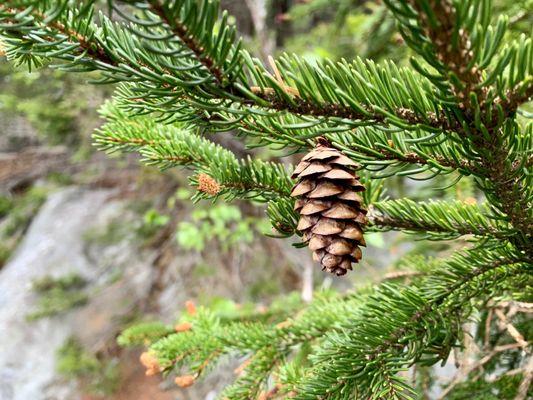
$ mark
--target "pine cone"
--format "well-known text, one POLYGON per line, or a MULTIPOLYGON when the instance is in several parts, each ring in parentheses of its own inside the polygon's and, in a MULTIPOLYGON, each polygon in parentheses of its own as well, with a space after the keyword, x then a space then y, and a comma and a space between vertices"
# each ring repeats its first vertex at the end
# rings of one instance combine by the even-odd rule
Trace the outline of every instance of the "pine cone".
POLYGON ((366 216, 367 212, 362 205, 362 199, 357 193, 365 190, 354 171, 359 166, 338 150, 329 146, 325 140, 321 140, 314 150, 306 155, 297 166, 292 176, 299 180, 290 195, 298 198, 294 208, 301 214, 297 229, 303 233, 304 241, 308 242, 309 247, 313 252, 313 259, 321 263, 323 269, 340 276, 346 274, 347 270, 352 270, 352 263, 357 263, 362 257, 360 246, 365 246, 362 227, 367 221, 366 216))

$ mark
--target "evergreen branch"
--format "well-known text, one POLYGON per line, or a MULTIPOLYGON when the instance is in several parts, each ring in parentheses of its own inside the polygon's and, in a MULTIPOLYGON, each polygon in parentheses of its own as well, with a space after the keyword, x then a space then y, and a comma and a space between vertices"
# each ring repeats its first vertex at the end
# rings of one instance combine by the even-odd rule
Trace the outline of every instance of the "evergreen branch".
POLYGON ((235 128, 247 136, 257 138, 256 146, 265 145, 290 146, 300 150, 313 148, 317 137, 326 137, 334 147, 338 148, 370 171, 377 171, 373 176, 384 177, 396 174, 403 175, 418 175, 428 171, 435 175, 455 171, 465 175, 479 174, 478 167, 464 158, 458 146, 444 141, 437 135, 427 136, 418 131, 391 130, 392 132, 369 126, 362 127, 355 129, 349 126, 332 126, 290 114, 271 116, 242 116, 238 118, 218 113, 216 115, 201 117, 195 120, 191 117, 190 121, 202 127, 224 131, 235 128), (412 168, 413 164, 419 168, 412 168))
POLYGON ((433 176, 437 174, 456 171, 463 175, 479 175, 484 172, 473 162, 469 160, 461 146, 453 140, 445 140, 438 134, 428 136, 419 131, 395 131, 389 132, 372 127, 363 127, 356 130, 351 130, 341 133, 335 133, 327 134, 326 137, 331 140, 332 144, 363 165, 368 169, 378 171, 377 177, 385 177, 395 174, 409 176, 431 172, 433 176), (414 163, 419 168, 411 168, 414 163), (379 172, 387 168, 384 172, 379 172))
MULTIPOLYGON (((328 64, 323 67, 309 66, 295 58, 281 58, 283 76, 298 87, 299 96, 292 98, 284 92, 286 85, 277 87, 263 67, 244 53, 238 52, 236 46, 231 59, 218 62, 229 63, 234 68, 239 62, 237 57, 241 57, 259 88, 259 93, 252 94, 250 86, 242 80, 242 75, 235 75, 235 85, 222 92, 209 84, 192 92, 197 95, 205 89, 212 94, 222 95, 227 100, 237 100, 242 105, 255 104, 263 94, 264 99, 257 104, 298 114, 327 117, 333 122, 345 119, 370 123, 388 123, 410 129, 417 127, 428 129, 461 130, 461 124, 442 115, 431 116, 439 107, 435 104, 428 103, 428 96, 421 89, 427 86, 404 70, 400 70, 390 64, 380 71, 373 65, 364 66, 360 60, 353 64, 328 64), (384 73, 389 74, 382 81, 371 81, 384 73), (235 94, 244 89, 244 97, 235 94), (362 89, 358 93, 352 90, 358 86, 362 89), (319 87, 307 84, 316 81, 319 87), (417 111, 413 111, 408 108, 413 106, 417 111), (389 82, 395 82, 394 89, 389 82), (404 103, 408 97, 410 103, 404 103)), ((133 31, 145 44, 145 63, 130 56, 124 57, 131 47, 124 47, 120 57, 108 53, 112 48, 107 44, 107 51, 101 45, 93 56, 103 63, 116 62, 117 57, 128 64, 129 68, 113 69, 99 65, 109 74, 120 80, 132 75, 162 83, 160 73, 174 75, 177 70, 168 71, 163 60, 157 60, 156 54, 176 50, 160 48, 159 39, 149 40, 140 30, 150 30, 150 26, 142 28, 137 26, 133 31), (130 69, 138 69, 139 64, 146 69, 153 69, 151 73, 134 72, 130 69)), ((184 6, 195 6, 195 2, 180 2, 172 5, 151 0, 150 4, 154 10, 169 26, 173 26, 176 34, 192 51, 218 81, 222 72, 214 63, 214 58, 205 54, 207 48, 199 44, 203 42, 187 32, 198 32, 198 25, 189 28, 171 16, 179 15, 184 6)), ((113 28, 104 20, 105 37, 119 31, 118 27, 113 28)), ((202 4, 197 14, 203 15, 200 11, 213 14, 213 5, 202 4)), ((163 86, 169 97, 176 87, 167 82, 163 86)), ((82 47, 91 47, 84 38, 81 42, 82 47)), ((109 40, 120 48, 121 42, 109 40)), ((231 29, 226 39, 231 38, 233 34, 231 29)), ((223 24, 223 32, 230 28, 223 24)), ((182 86, 179 90, 191 90, 182 86)), ((231 48, 230 42, 223 47, 231 48)), ((216 49, 211 48, 211 53, 216 53, 216 49)), ((171 97, 176 100, 176 92, 171 97)), ((76 32, 70 30, 75 37, 76 32)), ((216 37, 206 43, 211 43, 216 37)))
POLYGON ((503 119, 513 117, 516 111, 521 104, 530 100, 533 95, 533 56, 530 55, 533 50, 533 41, 522 34, 519 38, 506 45, 502 50, 495 58, 495 66, 493 71, 477 85, 488 89, 485 95, 485 102, 491 104, 491 112, 487 113, 493 117, 490 126, 497 126, 503 119), (495 86, 493 90, 491 86, 495 86))
POLYGON ((221 394, 221 398, 231 400, 246 400, 258 398, 263 386, 267 383, 272 371, 279 363, 283 361, 285 354, 272 347, 265 347, 256 352, 247 362, 246 368, 240 373, 241 375, 233 384, 225 388, 221 394))
MULTIPOLYGON (((129 120, 122 114, 117 118, 123 122, 116 126, 117 117, 111 115, 120 111, 116 109, 107 115, 113 122, 102 129, 107 134, 94 136, 101 147, 107 150, 140 150, 147 164, 168 168, 180 165, 194 166, 199 172, 204 172, 214 179, 224 192, 219 193, 227 197, 256 198, 261 194, 265 199, 276 200, 269 207, 268 213, 273 225, 280 233, 291 235, 296 232, 297 217, 292 210, 293 201, 288 195, 292 183, 284 169, 267 163, 249 161, 239 164, 230 153, 188 132, 178 131, 171 126, 161 126, 145 117, 139 117, 129 120), (280 196, 287 199, 287 206, 279 200, 280 196), (229 168, 221 168, 227 164, 229 168), (212 151, 216 156, 210 156, 212 151)), ((486 218, 483 214, 488 214, 490 210, 460 203, 450 204, 442 202, 416 204, 408 200, 373 202, 374 209, 381 212, 369 214, 370 229, 385 230, 406 230, 414 232, 424 232, 429 237, 435 239, 447 239, 469 234, 501 238, 510 238, 514 231, 503 222, 486 218)), ((219 195, 218 193, 203 193, 207 196, 219 195)), ((198 187, 198 181, 195 177, 192 181, 198 187)))
MULTIPOLYGON (((476 0, 467 2, 423 0, 388 0, 387 4, 394 14, 401 26, 401 32, 406 42, 436 70, 437 74, 428 71, 415 60, 411 60, 415 69, 430 80, 442 92, 443 100, 450 102, 450 94, 459 108, 464 114, 459 120, 471 125, 474 115, 471 111, 477 109, 486 110, 482 116, 491 116, 493 123, 485 123, 487 127, 501 124, 502 120, 514 114, 518 106, 531 97, 533 62, 533 58, 529 56, 532 43, 525 36, 498 51, 502 44, 507 26, 507 17, 502 15, 495 26, 490 25, 491 13, 491 2, 476 0)), ((468 134, 469 128, 462 133, 468 134)))
MULTIPOLYGON (((511 239, 517 234, 514 228, 507 222, 493 218, 491 209, 487 205, 479 206, 458 201, 452 202, 439 201, 417 202, 407 199, 396 200, 370 201, 368 216, 369 224, 365 229, 369 232, 394 230, 417 234, 422 234, 424 238, 432 240, 447 240, 466 235, 473 235, 488 238, 511 239)), ((269 204, 267 212, 272 223, 279 233, 287 237, 298 233, 296 227, 298 220, 298 216, 293 210, 293 200, 286 197, 277 199, 269 204)))
MULTIPOLYGON (((165 169, 177 166, 187 166, 200 173, 204 173, 211 177, 219 187, 217 193, 199 193, 200 196, 221 196, 227 199, 238 197, 264 201, 288 195, 292 186, 292 181, 282 165, 256 160, 238 160, 232 152, 176 125, 162 125, 147 117, 129 117, 112 103, 107 103, 100 112, 110 120, 93 136, 100 149, 110 152, 119 151, 139 151, 143 156, 143 162, 165 169)), ((193 178, 191 182, 198 186, 197 178, 193 178)))
POLYGON ((359 317, 360 322, 353 320, 349 330, 329 336, 314 357, 314 366, 297 387, 297 399, 308 400, 321 396, 325 398, 336 398, 342 393, 373 399, 386 398, 410 399, 414 398, 408 385, 395 375, 402 367, 425 357, 424 362, 429 364, 446 359, 451 348, 455 343, 460 324, 471 312, 470 300, 477 298, 478 303, 505 289, 510 279, 527 279, 531 277, 531 259, 522 260, 505 249, 492 251, 471 251, 455 256, 413 287, 399 288, 385 284, 365 304, 359 317))
POLYGON ((121 335, 117 338, 117 342, 119 345, 124 347, 129 346, 147 346, 174 332, 172 328, 167 325, 160 322, 145 322, 130 327, 122 331, 121 335))
POLYGON ((481 157, 479 163, 485 172, 483 179, 477 179, 478 184, 484 192, 488 200, 498 211, 499 216, 508 219, 517 231, 516 239, 520 246, 530 254, 533 254, 532 237, 533 239, 533 212, 531 200, 533 196, 533 190, 531 186, 533 178, 524 167, 527 162, 531 147, 531 128, 524 134, 519 134, 517 126, 513 123, 508 123, 499 130, 494 132, 488 141, 482 143, 479 148, 481 157))
MULTIPOLYGON (((185 97, 170 106, 166 100, 155 97, 147 98, 139 103, 139 96, 133 92, 134 88, 123 87, 121 95, 124 104, 140 112, 150 111, 164 114, 174 112, 180 113, 177 118, 198 119, 202 111, 202 120, 212 127, 221 127, 226 130, 238 127, 244 115, 251 114, 274 119, 291 115, 303 118, 309 123, 314 120, 314 125, 339 129, 343 124, 349 127, 374 125, 397 126, 410 130, 419 129, 434 132, 440 129, 448 131, 461 129, 460 125, 449 120, 444 114, 438 115, 432 111, 439 108, 434 104, 428 103, 429 93, 423 93, 425 85, 405 70, 390 64, 381 72, 386 76, 381 80, 370 84, 366 80, 376 66, 372 64, 366 65, 360 60, 352 64, 317 66, 308 65, 304 71, 299 71, 298 63, 303 62, 297 58, 281 57, 284 64, 283 73, 287 80, 294 81, 299 73, 316 75, 308 77, 303 76, 297 81, 300 95, 296 96, 285 93, 286 86, 273 89, 272 77, 257 60, 253 60, 247 55, 245 59, 245 69, 252 77, 250 82, 238 82, 213 95, 208 103, 200 99, 185 97), (342 93, 338 87, 335 92, 336 81, 348 77, 345 70, 353 72, 354 85, 366 85, 356 92, 348 92, 349 86, 342 93), (317 81, 326 86, 320 90, 304 85, 308 80, 317 81), (410 82, 410 86, 402 89, 398 82, 410 82), (328 97, 319 97, 316 93, 328 93, 328 97), (407 109, 414 104, 418 112, 407 109), (390 104, 391 97, 396 104, 390 104), (391 81, 398 85, 391 86, 391 81)), ((285 144, 292 142, 287 137, 285 144)))
POLYGON ((373 205, 369 214, 369 218, 375 226, 381 229, 398 229, 404 231, 417 233, 422 232, 427 232, 426 237, 432 239, 450 239, 469 234, 502 239, 511 237, 514 233, 510 225, 486 216, 490 214, 490 209, 486 206, 479 206, 458 201, 450 202, 439 201, 421 202, 417 203, 408 199, 401 199, 378 202, 373 205))
MULTIPOLYGON (((275 326, 267 326, 261 323, 223 322, 212 313, 203 310, 191 319, 192 329, 163 338, 150 347, 164 369, 187 367, 195 374, 205 369, 207 359, 211 366, 224 354, 252 355, 245 374, 226 392, 232 394, 228 398, 250 398, 250 393, 256 393, 272 372, 272 368, 302 344, 317 341, 319 351, 311 366, 311 373, 301 374, 303 381, 298 387, 297 398, 314 398, 325 393, 305 386, 311 381, 327 391, 331 397, 344 387, 346 395, 354 393, 347 388, 355 383, 359 394, 365 398, 382 398, 378 395, 367 396, 360 385, 366 385, 366 374, 378 374, 393 386, 387 386, 388 395, 400 388, 405 394, 406 386, 394 373, 416 357, 431 355, 427 362, 445 359, 447 352, 454 344, 453 338, 447 338, 440 333, 459 324, 454 319, 466 318, 455 308, 462 307, 467 315, 470 311, 468 299, 478 297, 486 298, 508 286, 504 284, 520 274, 531 275, 530 264, 516 264, 517 262, 530 263, 532 260, 523 260, 509 248, 490 251, 472 251, 454 256, 451 261, 443 262, 432 267, 431 274, 425 275, 416 282, 414 287, 385 283, 375 292, 363 290, 357 294, 342 297, 320 296, 308 307, 293 317, 275 326), (409 344, 409 351, 400 356, 406 343, 403 338, 412 336, 415 330, 419 335, 421 344, 409 344), (314 373, 320 374, 321 378, 318 382, 312 379, 314 373), (402 313, 391 313, 389 308, 402 309, 402 313), (489 281, 491 289, 487 292, 489 281)), ((412 398, 405 395, 397 398, 412 398)))
MULTIPOLYGON (((390 62, 379 70, 374 64, 359 60, 352 64, 346 63, 311 66, 294 57, 282 57, 279 62, 283 64, 282 72, 284 79, 298 87, 299 96, 293 98, 285 92, 286 84, 282 88, 258 61, 252 59, 243 51, 238 51, 239 44, 231 45, 231 30, 222 19, 221 31, 206 43, 211 43, 222 37, 224 51, 211 47, 211 54, 216 53, 221 59, 207 58, 200 45, 203 41, 195 39, 193 33, 198 33, 198 26, 190 28, 191 34, 179 40, 200 60, 202 69, 189 63, 179 48, 172 41, 162 44, 166 37, 160 33, 160 27, 131 25, 133 35, 127 34, 119 25, 110 23, 105 17, 101 17, 102 30, 97 39, 103 44, 89 54, 94 60, 74 60, 66 55, 65 43, 50 41, 48 36, 40 34, 40 40, 48 42, 49 46, 35 54, 62 59, 68 62, 63 68, 72 68, 81 62, 86 68, 103 70, 107 82, 128 81, 137 81, 137 96, 155 103, 152 111, 164 111, 162 104, 168 105, 181 98, 198 108, 210 111, 217 102, 216 108, 230 110, 226 106, 233 102, 243 110, 258 106, 270 111, 287 111, 295 114, 326 118, 335 124, 351 122, 357 124, 391 124, 408 129, 450 130, 461 127, 444 114, 436 115, 437 104, 432 102, 432 96, 427 91, 429 82, 425 82, 406 69, 399 69, 390 62), (215 68, 216 62, 230 65, 224 71, 225 75, 234 74, 219 85, 211 81, 223 72, 215 68), (174 61, 183 65, 170 65, 166 58, 174 54, 174 61), (251 82, 246 82, 242 67, 251 75, 251 82), (160 95, 155 97, 149 93, 158 90, 160 95), (253 93, 253 86, 259 87, 259 92, 253 93), (317 82, 310 86, 308 82, 317 82)), ((154 11, 165 18, 166 24, 171 24, 179 37, 183 37, 183 30, 170 16, 179 14, 184 7, 192 6, 195 2, 178 2, 171 8, 160 4, 154 11)), ((25 16, 25 30, 18 30, 16 23, 9 28, 9 34, 24 40, 34 40, 35 36, 27 35, 31 31, 39 32, 39 26, 30 26, 35 17, 25 16)), ((92 24, 92 15, 83 15, 83 24, 92 24)), ((17 19, 20 13, 10 13, 9 20, 17 19)), ((199 10, 213 10, 212 3, 199 10)), ((75 26, 70 26, 69 31, 76 37, 75 26)), ((176 110, 171 107, 164 112, 170 114, 176 110)), ((83 46, 90 46, 90 41, 84 39, 83 46)))
MULTIPOLYGON (((466 109, 470 108, 470 94, 481 80, 481 71, 475 61, 471 38, 465 26, 468 18, 467 12, 478 12, 481 18, 485 18, 484 2, 478 1, 471 9, 466 5, 462 7, 455 4, 450 0, 438 1, 431 0, 427 2, 428 6, 423 8, 422 3, 414 0, 410 0, 411 6, 417 10, 423 31, 433 45, 436 51, 436 58, 447 69, 446 73, 452 83, 454 95, 458 98, 461 108, 466 109)), ((488 21, 484 20, 480 23, 487 25, 488 21)))
POLYGON ((328 330, 336 329, 339 316, 346 317, 353 314, 366 295, 364 290, 357 296, 339 296, 326 293, 318 294, 315 300, 302 311, 274 326, 268 326, 261 323, 226 322, 210 311, 203 309, 195 316, 189 319, 192 328, 188 331, 165 336, 151 346, 150 350, 157 357, 160 368, 164 370, 179 369, 187 366, 191 373, 196 376, 207 367, 212 368, 223 355, 244 355, 249 357, 243 366, 243 375, 223 393, 229 398, 248 399, 254 397, 273 370, 283 359, 300 346, 322 338, 328 330))
MULTIPOLYGON (((253 146, 272 145, 283 147, 290 146, 300 150, 314 148, 316 138, 324 136, 336 147, 371 171, 378 171, 372 176, 383 177, 395 174, 404 175, 418 175, 430 171, 433 175, 457 171, 465 176, 478 175, 482 173, 476 164, 469 161, 461 148, 456 142, 446 141, 438 134, 427 135, 422 131, 406 131, 399 129, 382 129, 378 127, 366 126, 355 128, 348 124, 344 126, 329 123, 323 120, 312 120, 292 114, 266 115, 244 113, 236 117, 234 112, 217 112, 209 114, 201 114, 196 110, 185 107, 180 109, 180 120, 211 130, 222 131, 237 129, 245 135, 259 140, 253 146), (412 168, 413 164, 420 168, 412 168)), ((117 100, 123 108, 136 112, 139 105, 123 99, 136 97, 127 87, 122 87, 121 95, 117 100)))
POLYGON ((392 61, 379 66, 370 61, 356 60, 351 63, 344 61, 336 63, 330 62, 314 65, 295 56, 283 55, 275 65, 282 81, 278 82, 264 67, 260 62, 246 55, 247 68, 251 76, 250 86, 256 88, 254 97, 259 97, 276 110, 289 112, 298 115, 315 117, 327 117, 330 122, 342 123, 353 126, 366 125, 394 125, 406 129, 443 130, 448 131, 461 128, 455 121, 446 117, 432 100, 432 92, 428 80, 415 75, 408 69, 397 67, 392 61), (287 93, 287 87, 293 88, 297 95, 287 93))
POLYGON ((469 161, 459 145, 453 141, 446 141, 437 133, 430 135, 418 130, 386 129, 374 126, 363 126, 358 128, 348 125, 333 125, 323 121, 312 120, 291 114, 273 115, 243 115, 237 118, 227 113, 217 112, 208 116, 188 119, 195 123, 217 130, 239 129, 244 135, 258 138, 258 145, 276 145, 283 147, 289 145, 299 150, 312 148, 315 144, 315 139, 324 136, 336 147, 370 170, 381 170, 390 166, 382 175, 386 176, 394 174, 410 175, 409 169, 412 165, 427 166, 423 169, 415 168, 413 174, 418 174, 428 171, 439 173, 448 173, 456 170, 465 175, 477 175, 481 173, 477 165, 469 161))
POLYGON ((530 243, 533 236, 533 214, 527 191, 528 176, 521 176, 523 169, 516 169, 523 161, 524 153, 513 148, 516 142, 516 128, 508 119, 514 115, 519 104, 533 95, 533 72, 532 41, 523 37, 503 50, 496 60, 493 70, 484 75, 483 70, 488 68, 496 55, 505 31, 506 19, 501 17, 496 28, 490 28, 490 5, 483 1, 460 2, 424 0, 419 2, 410 1, 387 1, 404 28, 402 32, 408 43, 434 67, 440 75, 435 77, 418 67, 416 68, 444 92, 450 91, 458 100, 462 115, 460 119, 464 127, 463 144, 475 158, 482 178, 477 181, 489 200, 513 225, 518 231, 519 241, 526 251, 533 252, 530 243), (511 86, 506 94, 501 84, 491 87, 496 80, 511 86), (506 95, 513 93, 509 100, 505 100, 506 95), (437 51, 431 52, 428 47, 437 51))
POLYGON ((180 21, 169 18, 169 9, 162 4, 157 0, 148 0, 151 9, 156 14, 171 27, 172 31, 176 34, 187 47, 192 50, 197 59, 208 69, 210 73, 214 75, 220 85, 224 81, 225 75, 223 71, 216 65, 212 58, 204 53, 204 49, 201 45, 197 43, 194 37, 188 33, 188 28, 180 21))
POLYGON ((482 79, 483 66, 488 65, 495 54, 499 46, 506 27, 506 20, 501 20, 498 26, 497 33, 493 35, 494 41, 483 43, 482 41, 489 30, 490 12, 487 2, 481 1, 460 2, 449 0, 440 1, 432 0, 386 0, 387 4, 397 19, 401 27, 400 31, 406 42, 436 70, 436 75, 431 73, 413 59, 413 65, 419 72, 428 77, 445 95, 450 94, 455 98, 460 109, 464 111, 472 107, 470 93, 475 93, 476 97, 484 96, 482 89, 478 85, 482 79))
POLYGON ((98 69, 96 61, 111 65, 116 65, 112 55, 105 48, 97 37, 92 21, 93 11, 91 7, 85 7, 80 11, 68 8, 62 13, 57 14, 57 8, 64 4, 56 4, 52 8, 53 2, 39 1, 33 1, 31 5, 8 4, 0 4, 0 21, 5 43, 11 46, 7 53, 8 58, 17 59, 30 65, 34 62, 39 65, 35 58, 48 58, 51 53, 54 58, 68 62, 72 70, 87 72, 98 69), (56 16, 56 18, 49 18, 49 13, 56 16))
MULTIPOLYGON (((227 23, 228 16, 225 11, 219 22, 218 18, 219 3, 205 0, 198 1, 189 1, 147 0, 141 3, 134 1, 121 0, 121 2, 132 3, 141 9, 150 23, 148 28, 145 24, 144 31, 155 33, 154 27, 159 27, 159 22, 163 24, 160 28, 171 31, 180 41, 216 80, 217 84, 223 88, 228 87, 231 82, 239 76, 239 71, 242 64, 241 56, 239 52, 240 42, 236 40, 236 31, 235 27, 227 23), (146 6, 160 21, 146 13, 146 6)), ((131 21, 137 33, 142 37, 143 33, 139 32, 140 27, 137 20, 127 14, 123 16, 131 21)), ((164 41, 169 42, 166 36, 164 41)))

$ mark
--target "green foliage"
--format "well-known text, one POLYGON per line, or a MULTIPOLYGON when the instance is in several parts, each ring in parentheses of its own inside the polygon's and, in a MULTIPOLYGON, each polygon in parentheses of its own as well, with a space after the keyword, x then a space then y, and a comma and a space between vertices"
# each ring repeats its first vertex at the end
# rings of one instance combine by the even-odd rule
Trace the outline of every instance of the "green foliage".
POLYGON ((119 372, 115 360, 100 360, 92 354, 85 350, 82 344, 75 338, 69 338, 57 352, 57 371, 68 379, 77 379, 82 383, 82 387, 90 393, 99 396, 110 396, 118 389, 119 379, 119 372))
POLYGON ((15 68, 10 64, 0 60, 0 111, 4 118, 8 119, 15 115, 21 115, 25 117, 44 139, 51 144, 68 143, 75 143, 79 140, 76 136, 78 129, 76 118, 86 109, 87 105, 77 91, 81 82, 77 79, 60 71, 46 70, 38 70, 30 74, 23 67, 15 68))
POLYGON ((6 216, 12 209, 14 205, 13 201, 10 197, 1 195, 3 196, 0 196, 0 218, 2 218, 6 216))
POLYGON ((48 188, 42 187, 33 187, 20 195, 8 196, 0 196, 0 269, 8 259, 28 227, 30 222, 46 199, 48 192, 48 188))
POLYGON ((140 236, 145 238, 149 238, 156 234, 161 228, 169 223, 170 219, 168 215, 161 214, 155 208, 151 208, 145 212, 143 216, 142 222, 138 228, 137 231, 140 236))
MULTIPOLYGON (((301 55, 283 54, 268 67, 243 49, 225 12, 219 17, 217 0, 175 0, 107 1, 122 18, 116 22, 101 14, 95 17, 93 1, 47 0, 10 0, 0 5, 0 30, 10 60, 34 66, 53 59, 60 70, 78 72, 98 71, 97 83, 119 83, 114 100, 102 108, 106 123, 95 135, 96 146, 106 151, 140 152, 146 164, 166 168, 182 166, 193 171, 190 182, 199 189, 192 200, 249 200, 267 204, 267 215, 280 237, 296 235, 297 217, 290 191, 293 184, 287 164, 248 158, 240 161, 232 152, 210 141, 206 132, 237 131, 251 146, 271 148, 289 155, 310 150, 321 136, 360 164, 370 222, 366 231, 396 230, 419 233, 425 239, 469 238, 470 246, 454 251, 463 241, 457 241, 445 258, 408 257, 401 268, 408 273, 347 295, 325 295, 281 318, 228 320, 205 308, 188 318, 193 329, 163 336, 149 347, 165 371, 188 372, 197 379, 225 355, 236 354, 248 359, 248 365, 221 397, 248 400, 277 384, 275 395, 305 399, 414 399, 420 397, 403 372, 415 364, 430 374, 429 366, 446 361, 452 350, 464 345, 463 324, 495 302, 531 301, 533 253, 533 180, 531 172, 532 124, 524 105, 533 95, 533 42, 508 15, 493 13, 491 0, 385 0, 381 22, 367 30, 387 44, 396 37, 386 22, 393 18, 411 59, 409 68, 400 61, 308 59, 301 55), (427 180, 432 189, 448 188, 439 201, 403 198, 388 200, 385 189, 391 176, 427 180), (466 190, 473 182, 479 202, 466 201, 457 182, 466 176, 466 190), (202 190, 199 175, 213 180, 213 190, 202 190)), ((201 248, 204 234, 228 235, 226 223, 236 224, 238 217, 231 208, 215 209, 214 217, 206 210, 197 212, 195 224, 181 225, 182 242, 201 248)), ((508 396, 516 386, 501 373, 526 362, 525 352, 503 352, 497 361, 501 396, 508 396)), ((336 1, 341 11, 335 17, 349 26, 351 1, 336 1)), ((488 376, 471 376, 467 385, 483 392, 488 376)), ((147 224, 162 224, 165 218, 153 213, 147 216, 147 224)), ((325 6, 321 0, 307 6, 325 6)), ((247 226, 238 233, 246 238, 247 226)), ((381 19, 377 12, 367 17, 381 19)))
POLYGON ((376 2, 361 2, 353 0, 312 0, 295 4, 290 10, 288 15, 293 23, 294 35, 288 39, 286 47, 287 52, 299 54, 308 59, 318 58, 322 59, 326 58, 336 60, 343 58, 350 58, 353 54, 357 54, 364 58, 370 58, 375 60, 388 58, 397 61, 402 60, 407 50, 406 46, 402 46, 391 14, 385 6, 376 2))
POLYGON ((86 280, 78 275, 74 274, 70 274, 57 278, 46 276, 33 282, 33 290, 39 297, 36 309, 27 315, 27 319, 31 321, 53 316, 63 313, 73 308, 86 304, 89 298, 87 293, 83 292, 82 290, 86 284, 86 280))
POLYGON ((76 274, 67 274, 67 275, 56 278, 49 276, 45 276, 42 278, 35 280, 32 284, 32 289, 38 293, 43 294, 52 290, 57 289, 64 291, 69 290, 74 290, 83 288, 86 284, 86 280, 80 276, 76 274))
MULTIPOLYGON (((132 117, 118 108, 115 103, 107 103, 100 112, 110 121, 103 126, 95 136, 95 140, 100 149, 112 152, 117 151, 140 151, 146 164, 157 166, 163 169, 179 166, 186 166, 207 174, 224 187, 216 196, 230 200, 238 197, 260 201, 267 201, 290 191, 291 181, 282 165, 250 159, 239 160, 228 150, 207 140, 196 133, 177 124, 162 125, 147 117, 132 117)), ((211 197, 204 193, 198 192, 196 199, 211 197)), ((197 180, 193 176, 191 183, 197 187, 197 180)))
POLYGON ((173 332, 172 328, 160 322, 146 322, 144 323, 136 324, 124 330, 117 339, 117 343, 121 346, 125 347, 142 345, 143 346, 147 346, 167 335, 173 332))
POLYGON ((298 293, 293 292, 286 295, 280 296, 274 299, 272 303, 267 306, 263 306, 252 303, 246 303, 242 304, 223 298, 214 298, 206 304, 206 308, 224 323, 237 322, 251 322, 276 323, 282 321, 301 309, 303 307, 303 303, 298 293))
POLYGON ((178 224, 176 234, 176 238, 181 247, 187 249, 193 249, 197 251, 203 251, 210 241, 215 240, 220 244, 222 250, 226 252, 238 245, 251 243, 253 239, 253 232, 256 228, 259 222, 256 218, 248 217, 244 217, 238 207, 222 204, 211 205, 207 208, 201 208, 194 210, 191 214, 191 221, 183 221, 178 224))
POLYGON ((21 196, 13 199, 11 204, 12 204, 9 214, 2 223, 0 229, 0 236, 7 237, 15 235, 19 232, 25 230, 31 220, 45 200, 48 192, 46 188, 40 187, 34 187, 21 196))
POLYGON ((417 233, 421 231, 426 231, 425 237, 429 239, 451 239, 467 234, 492 237, 508 237, 513 236, 512 227, 504 222, 487 217, 491 213, 486 204, 480 207, 475 204, 469 204, 457 201, 449 202, 442 201, 416 202, 409 199, 400 199, 378 202, 374 204, 375 208, 384 215, 383 219, 394 218, 397 224, 405 223, 403 232, 413 231, 417 233))

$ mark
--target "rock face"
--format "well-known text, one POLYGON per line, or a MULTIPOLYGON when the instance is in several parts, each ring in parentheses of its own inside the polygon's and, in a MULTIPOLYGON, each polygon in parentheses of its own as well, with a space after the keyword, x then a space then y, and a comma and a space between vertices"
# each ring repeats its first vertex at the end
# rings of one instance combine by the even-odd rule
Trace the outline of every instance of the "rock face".
POLYGON ((0 152, 0 188, 0 192, 9 192, 20 187, 28 186, 33 182, 51 172, 64 170, 68 164, 68 154, 65 148, 59 147, 44 149, 36 147, 34 148, 28 148, 22 151, 8 153, 0 152))
POLYGON ((111 339, 116 332, 113 327, 119 317, 124 315, 135 306, 137 300, 146 297, 151 284, 149 255, 144 256, 133 249, 133 242, 126 237, 108 246, 96 257, 92 256, 85 237, 90 230, 105 228, 113 218, 126 215, 123 202, 110 199, 111 191, 68 188, 51 195, 33 221, 25 238, 11 259, 0 273, 0 400, 75 400, 80 398, 74 384, 65 382, 56 372, 56 351, 72 335, 80 337, 84 343, 90 347, 111 339), (30 322, 25 317, 35 308, 38 297, 31 289, 32 281, 45 276, 59 277, 73 273, 81 276, 88 281, 89 304, 63 314, 30 322))

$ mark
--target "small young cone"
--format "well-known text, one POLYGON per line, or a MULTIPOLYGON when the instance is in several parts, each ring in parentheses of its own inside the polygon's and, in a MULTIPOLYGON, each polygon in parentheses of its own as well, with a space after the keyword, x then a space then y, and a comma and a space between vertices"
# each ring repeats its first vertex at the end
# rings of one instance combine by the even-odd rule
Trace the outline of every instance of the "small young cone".
POLYGON ((362 199, 357 192, 366 190, 354 172, 358 165, 335 148, 330 147, 326 140, 321 140, 317 146, 311 152, 307 154, 297 166, 292 177, 298 178, 298 182, 293 189, 291 195, 297 198, 295 209, 301 216, 297 229, 301 231, 305 240, 313 252, 313 258, 322 265, 322 269, 340 276, 346 274, 347 270, 352 269, 352 264, 360 261, 362 253, 359 246, 365 246, 362 227, 366 222, 366 210, 362 204, 362 199))
POLYGON ((186 388, 192 386, 195 382, 195 377, 191 375, 182 375, 184 376, 179 376, 175 378, 175 381, 176 385, 182 388, 186 388))

